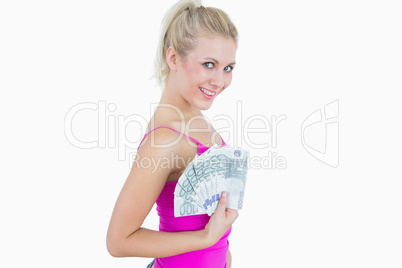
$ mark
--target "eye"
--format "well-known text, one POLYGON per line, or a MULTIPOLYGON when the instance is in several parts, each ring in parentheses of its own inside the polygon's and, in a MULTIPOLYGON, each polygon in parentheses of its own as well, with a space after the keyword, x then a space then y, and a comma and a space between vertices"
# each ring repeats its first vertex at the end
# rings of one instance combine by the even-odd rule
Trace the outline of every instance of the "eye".
POLYGON ((233 69, 233 67, 231 66, 227 66, 223 69, 227 72, 231 72, 233 69))
POLYGON ((205 66, 210 69, 212 68, 214 64, 211 62, 207 62, 203 64, 205 66))

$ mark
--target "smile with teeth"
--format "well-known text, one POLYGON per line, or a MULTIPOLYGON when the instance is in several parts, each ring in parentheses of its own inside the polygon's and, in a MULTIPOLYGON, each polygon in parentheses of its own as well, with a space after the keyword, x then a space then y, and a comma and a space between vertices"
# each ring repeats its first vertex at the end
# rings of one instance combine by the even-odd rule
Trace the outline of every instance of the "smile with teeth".
POLYGON ((205 89, 200 87, 199 89, 206 94, 210 96, 212 96, 216 94, 216 93, 211 92, 205 89))

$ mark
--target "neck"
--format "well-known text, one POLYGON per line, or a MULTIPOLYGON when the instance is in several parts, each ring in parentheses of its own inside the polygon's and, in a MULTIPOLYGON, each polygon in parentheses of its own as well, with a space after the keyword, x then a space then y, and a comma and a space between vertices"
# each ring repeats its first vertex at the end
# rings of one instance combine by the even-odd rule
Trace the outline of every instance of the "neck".
POLYGON ((163 91, 159 104, 170 105, 172 105, 174 109, 178 109, 183 113, 185 117, 197 116, 202 115, 201 111, 197 108, 192 105, 184 98, 178 93, 177 88, 175 85, 169 82, 168 78, 164 87, 163 91))

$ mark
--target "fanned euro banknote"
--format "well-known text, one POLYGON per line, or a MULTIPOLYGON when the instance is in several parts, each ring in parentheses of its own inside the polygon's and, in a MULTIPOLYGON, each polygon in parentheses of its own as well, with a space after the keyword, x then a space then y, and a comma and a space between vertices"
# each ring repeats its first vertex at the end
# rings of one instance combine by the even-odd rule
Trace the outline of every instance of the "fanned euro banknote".
POLYGON ((242 210, 248 163, 249 152, 245 149, 226 146, 219 148, 216 144, 201 155, 194 158, 188 165, 182 175, 179 179, 174 192, 174 211, 175 217, 203 214, 207 214, 210 216, 215 212, 222 192, 224 191, 228 192, 229 199, 226 207, 239 210, 242 210))

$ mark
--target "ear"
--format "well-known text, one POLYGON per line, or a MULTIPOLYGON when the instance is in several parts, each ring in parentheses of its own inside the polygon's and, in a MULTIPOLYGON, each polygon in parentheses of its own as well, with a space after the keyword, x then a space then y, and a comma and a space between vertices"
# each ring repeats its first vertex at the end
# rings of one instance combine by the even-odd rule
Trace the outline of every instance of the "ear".
POLYGON ((177 69, 177 53, 173 47, 171 46, 167 49, 166 56, 166 61, 171 71, 176 71, 177 69))

